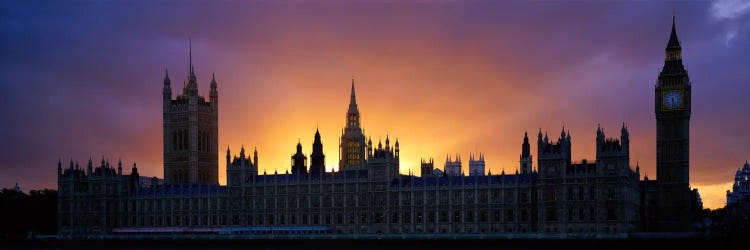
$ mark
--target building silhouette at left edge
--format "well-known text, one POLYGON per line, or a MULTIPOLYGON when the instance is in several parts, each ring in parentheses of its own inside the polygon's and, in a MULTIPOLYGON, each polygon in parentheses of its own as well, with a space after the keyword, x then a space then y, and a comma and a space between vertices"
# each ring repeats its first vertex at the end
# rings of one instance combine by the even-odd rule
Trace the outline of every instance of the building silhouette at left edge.
MULTIPOLYGON (((291 156, 290 173, 259 173, 257 148, 250 156, 243 147, 233 156, 230 149, 226 150, 227 186, 218 185, 218 93, 216 80, 212 77, 209 102, 198 94, 196 78, 191 61, 188 75, 182 94, 172 99, 170 78, 165 76, 163 89, 164 101, 164 185, 141 187, 135 163, 129 175, 123 174, 121 162, 116 169, 106 161, 95 167, 90 159, 85 171, 72 161, 66 170, 58 161, 59 218, 58 233, 64 237, 83 237, 107 235, 152 234, 278 235, 317 234, 366 235, 393 234, 414 235, 503 235, 524 234, 572 237, 626 237, 630 232, 659 230, 661 213, 677 208, 658 199, 668 191, 683 192, 674 185, 668 190, 651 181, 640 181, 640 166, 630 167, 629 130, 623 123, 618 138, 608 138, 601 127, 596 128, 596 160, 575 162, 571 160, 572 133, 563 128, 558 138, 540 130, 537 134, 537 168, 533 169, 529 138, 525 133, 522 141, 519 168, 516 173, 484 174, 484 157, 480 154, 469 177, 446 166, 441 175, 434 175, 433 159, 422 160, 421 177, 399 174, 400 149, 398 139, 392 146, 389 136, 375 144, 362 131, 353 80, 345 125, 340 138, 340 171, 326 173, 321 134, 316 130, 309 159, 304 153, 302 142, 298 142, 295 153, 291 156)), ((669 108, 659 109, 661 100, 657 98, 657 116, 662 112, 669 116, 669 108)), ((674 55, 667 52, 665 68, 673 63, 674 55)), ((685 227, 672 223, 669 230, 684 231, 685 227)), ((666 52, 674 51, 671 39, 666 52)))

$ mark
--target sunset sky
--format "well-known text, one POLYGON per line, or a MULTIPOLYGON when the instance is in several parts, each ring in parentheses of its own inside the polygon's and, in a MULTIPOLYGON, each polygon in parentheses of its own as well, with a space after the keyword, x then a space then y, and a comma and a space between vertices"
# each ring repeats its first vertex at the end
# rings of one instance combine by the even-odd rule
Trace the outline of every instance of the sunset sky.
POLYGON ((344 126, 352 77, 365 133, 376 142, 387 135, 401 143, 401 173, 418 172, 420 158, 433 157, 441 169, 447 154, 460 154, 467 170, 469 153, 482 152, 492 173, 513 173, 517 169, 524 131, 532 136, 532 153, 536 161, 536 133, 541 129, 556 138, 563 126, 572 132, 573 160, 594 159, 596 128, 600 123, 608 137, 617 137, 624 121, 631 133, 631 165, 640 164, 641 173, 656 179, 655 146, 654 86, 663 61, 674 12, 684 60, 692 83, 691 154, 690 177, 692 187, 699 189, 706 208, 722 207, 735 172, 750 156, 750 4, 730 1, 648 2, 545 2, 381 1, 279 3, 235 1, 64 1, 1 1, 0 12, 0 187, 12 187, 17 181, 23 189, 56 188, 56 162, 99 160, 104 157, 114 164, 120 157, 128 168, 136 161, 141 175, 163 177, 161 82, 168 68, 174 92, 180 92, 188 71, 188 37, 192 36, 192 54, 201 95, 207 96, 212 72, 216 74, 219 94, 219 182, 225 183, 225 148, 237 153, 243 144, 248 151, 257 146, 261 171, 285 173, 298 140, 309 155, 316 127, 320 129, 328 167, 338 166, 338 140, 344 126))

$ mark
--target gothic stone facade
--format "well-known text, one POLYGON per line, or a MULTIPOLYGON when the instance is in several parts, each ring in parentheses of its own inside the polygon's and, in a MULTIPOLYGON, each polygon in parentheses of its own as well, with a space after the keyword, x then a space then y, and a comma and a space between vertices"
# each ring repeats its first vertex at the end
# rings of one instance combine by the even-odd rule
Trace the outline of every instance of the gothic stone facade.
MULTIPOLYGON (((174 184, 145 188, 139 187, 137 168, 129 175, 123 175, 121 169, 116 172, 106 163, 86 173, 72 166, 64 171, 59 165, 60 215, 60 235, 75 236, 115 233, 119 230, 131 228, 171 228, 180 227, 203 228, 260 226, 326 226, 338 233, 537 233, 589 234, 594 233, 626 233, 635 230, 639 221, 638 174, 630 169, 627 131, 624 127, 621 141, 605 139, 603 131, 598 132, 596 162, 570 163, 570 135, 564 131, 557 144, 539 138, 539 172, 494 175, 454 176, 416 176, 399 174, 399 146, 397 141, 392 147, 389 139, 375 147, 368 141, 364 168, 334 172, 308 171, 304 161, 296 166, 297 172, 281 174, 259 174, 257 149, 250 158, 242 148, 238 157, 227 150, 227 186, 202 183, 174 184)), ((323 161, 320 135, 317 131, 312 154, 313 161, 323 161)), ((298 154, 302 151, 298 143, 298 154)))
POLYGON ((655 96, 656 136, 656 157, 658 206, 657 211, 659 219, 658 231, 690 231, 691 207, 691 192, 689 184, 689 131, 691 108, 691 83, 682 61, 681 47, 676 32, 674 17, 669 41, 665 50, 665 60, 663 68, 659 75, 655 89, 655 96))
POLYGON ((218 97, 217 84, 213 76, 210 85, 210 95, 208 103, 203 96, 198 95, 197 79, 192 64, 190 63, 189 73, 183 88, 182 93, 172 100, 171 82, 167 74, 164 79, 163 94, 163 140, 164 178, 165 184, 187 184, 191 183, 210 184, 218 185, 218 97))
POLYGON ((524 135, 518 172, 511 174, 465 176, 457 169, 436 170, 432 159, 422 162, 421 177, 399 174, 400 155, 398 139, 392 148, 389 138, 375 147, 369 138, 365 146, 353 84, 346 126, 340 141, 340 172, 326 172, 320 133, 316 132, 309 167, 300 142, 291 162, 292 173, 259 174, 257 149, 251 158, 241 148, 239 156, 232 157, 227 148, 227 186, 217 185, 217 94, 215 80, 211 84, 210 102, 206 102, 197 95, 197 83, 192 67, 182 95, 172 101, 169 77, 164 80, 164 185, 145 188, 139 186, 137 169, 134 165, 130 175, 123 174, 119 163, 117 171, 105 161, 95 169, 90 161, 87 172, 72 163, 65 171, 58 162, 59 214, 59 234, 63 236, 80 236, 115 233, 124 229, 152 228, 157 230, 185 227, 201 230, 215 228, 324 226, 338 233, 374 234, 379 233, 536 233, 573 235, 580 234, 625 233, 640 230, 684 230, 689 200, 688 132, 690 108, 690 83, 681 61, 681 52, 673 25, 664 67, 656 87, 657 153, 657 180, 639 181, 639 167, 630 169, 629 130, 623 125, 619 138, 608 138, 600 127, 596 133, 596 160, 571 161, 572 140, 570 132, 563 129, 557 139, 551 139, 540 130, 537 142, 537 169, 533 169, 528 136, 524 135))

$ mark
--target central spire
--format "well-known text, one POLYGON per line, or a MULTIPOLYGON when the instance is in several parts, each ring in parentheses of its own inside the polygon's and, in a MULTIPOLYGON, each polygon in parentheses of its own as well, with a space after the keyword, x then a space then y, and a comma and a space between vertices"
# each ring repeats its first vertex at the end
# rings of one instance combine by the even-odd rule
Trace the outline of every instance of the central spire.
POLYGON ((356 101, 356 98, 354 84, 354 79, 352 79, 351 91, 350 102, 349 107, 347 113, 347 128, 359 129, 360 128, 359 119, 359 113, 356 101))
POLYGON ((190 35, 189 37, 189 75, 194 75, 192 61, 192 39, 190 35))
POLYGON ((354 83, 354 79, 352 78, 351 90, 350 103, 350 111, 352 106, 356 108, 357 104, 356 103, 356 99, 354 83))

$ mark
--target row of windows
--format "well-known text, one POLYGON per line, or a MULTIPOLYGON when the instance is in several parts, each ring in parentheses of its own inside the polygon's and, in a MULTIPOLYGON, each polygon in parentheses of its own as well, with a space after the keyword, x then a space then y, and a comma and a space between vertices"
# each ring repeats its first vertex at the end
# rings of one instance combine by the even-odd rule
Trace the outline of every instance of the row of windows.
MULTIPOLYGON (((587 208, 568 208, 567 213, 569 222, 582 221, 607 220, 618 220, 617 211, 614 207, 609 207, 604 211, 606 217, 600 217, 596 216, 599 215, 594 207, 587 208)), ((555 208, 547 208, 546 215, 546 221, 558 221, 558 210, 555 208)))
MULTIPOLYGON (((363 212, 359 213, 314 214, 304 213, 300 215, 294 214, 273 214, 249 215, 245 217, 237 215, 229 216, 231 220, 227 221, 227 215, 203 215, 131 216, 120 219, 123 226, 181 226, 185 225, 198 226, 243 225, 320 225, 368 223, 404 223, 408 224, 437 223, 507 223, 519 222, 524 223, 531 221, 530 214, 527 210, 522 210, 518 213, 514 213, 514 210, 496 210, 490 211, 484 210, 479 212, 473 211, 455 211, 451 213, 444 211, 433 211, 425 213, 419 212, 412 213, 408 212, 402 212, 384 213, 380 212, 370 213, 363 212)), ((117 218, 112 218, 111 223, 122 224, 117 222, 117 218)), ((63 219, 63 225, 68 225, 67 221, 63 219)), ((90 223, 101 222, 97 219, 90 223)), ((93 220, 94 216, 90 216, 88 220, 93 220)))
POLYGON ((180 130, 174 130, 172 133, 173 146, 172 149, 175 150, 188 150, 189 148, 189 139, 188 132, 185 128, 180 130))
MULTIPOLYGON (((176 151, 183 150, 189 150, 189 135, 187 129, 181 129, 177 130, 172 130, 172 150, 176 151)), ((197 145, 197 150, 205 152, 210 152, 215 149, 213 143, 215 135, 212 133, 205 131, 199 130, 198 132, 197 145)))
POLYGON ((190 177, 189 170, 182 168, 184 169, 176 169, 172 171, 172 182, 177 183, 192 183, 196 182, 201 183, 210 183, 213 178, 210 178, 209 170, 198 170, 197 173, 196 179, 194 182, 190 177))
POLYGON ((141 211, 164 211, 173 209, 178 210, 192 210, 211 209, 215 210, 224 208, 225 199, 217 199, 201 198, 197 199, 180 199, 146 200, 130 201, 126 202, 126 211, 130 211, 134 212, 141 211))
POLYGON ((481 196, 477 198, 472 195, 452 197, 446 195, 442 196, 437 200, 433 198, 424 199, 421 195, 417 195, 413 198, 406 196, 391 196, 390 200, 386 201, 386 195, 375 195, 374 197, 369 195, 361 195, 357 196, 353 194, 336 196, 326 196, 314 195, 301 197, 297 196, 281 196, 261 198, 261 197, 245 199, 245 203, 251 208, 261 209, 266 208, 288 208, 331 207, 376 206, 380 205, 399 206, 410 206, 414 205, 419 206, 452 205, 477 205, 500 204, 528 204, 531 200, 529 196, 525 193, 516 200, 515 196, 499 197, 493 197, 481 196))
MULTIPOLYGON (((592 201, 597 200, 597 190, 593 185, 587 188, 584 186, 579 186, 577 187, 568 187, 566 196, 568 200, 588 200, 592 201)), ((601 196, 608 200, 616 200, 622 198, 622 194, 614 185, 610 185, 605 188, 600 190, 601 196)), ((546 189, 544 197, 546 201, 554 201, 562 198, 563 197, 561 193, 564 190, 554 187, 550 187, 546 189)))

